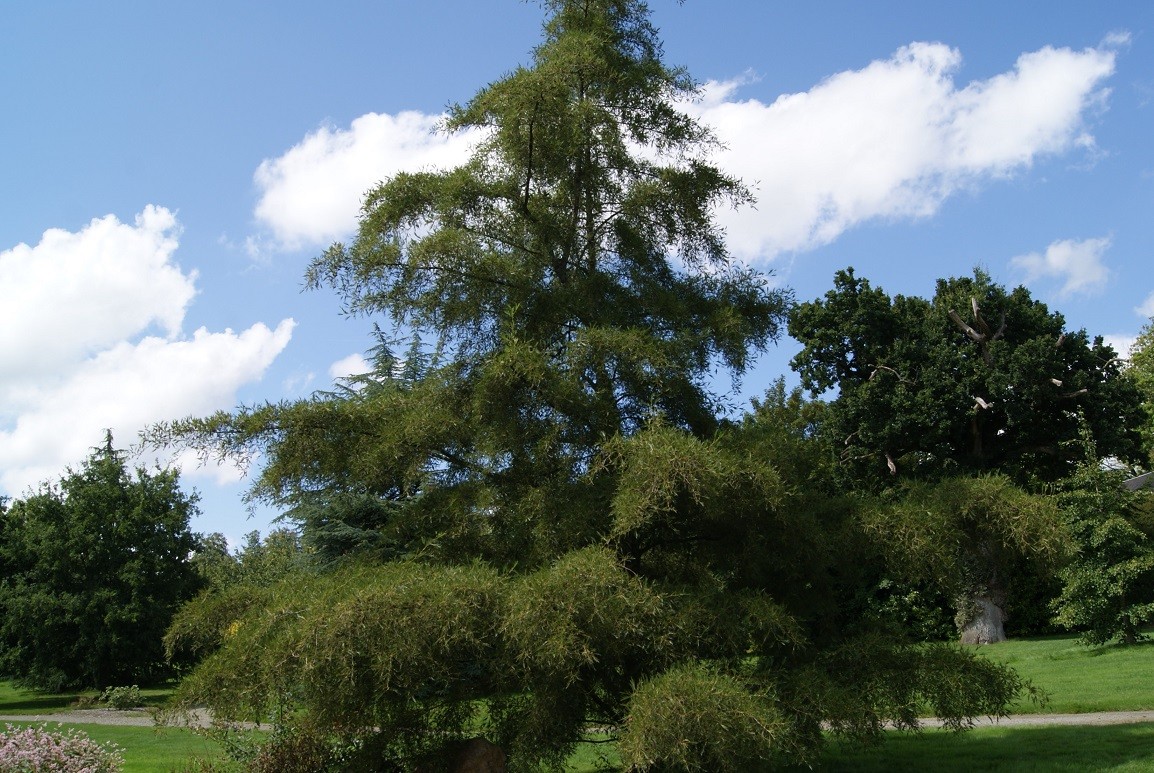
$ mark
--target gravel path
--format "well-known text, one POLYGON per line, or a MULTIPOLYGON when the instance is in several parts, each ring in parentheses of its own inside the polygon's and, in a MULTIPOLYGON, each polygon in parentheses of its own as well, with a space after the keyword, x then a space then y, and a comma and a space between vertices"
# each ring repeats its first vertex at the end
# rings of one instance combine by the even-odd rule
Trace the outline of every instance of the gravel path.
MULTIPOLYGON (((1154 722, 1154 711, 1125 711, 1072 714, 1022 714, 999 719, 982 718, 975 721, 976 727, 1017 727, 1059 725, 1106 725, 1154 722)), ((152 713, 144 711, 121 711, 101 709, 87 709, 40 715, 0 715, 0 723, 8 721, 139 726, 154 726, 152 713)), ((211 722, 207 712, 199 711, 194 716, 193 726, 208 727, 211 722)), ((940 722, 934 719, 924 719, 922 724, 926 727, 940 726, 940 722)))
MULTIPOLYGON (((0 715, 0 722, 37 722, 75 724, 90 724, 153 727, 155 723, 151 712, 140 710, 123 711, 106 709, 83 709, 46 714, 28 715, 0 715)), ((210 718, 206 712, 199 710, 193 713, 192 727, 210 727, 210 718)))

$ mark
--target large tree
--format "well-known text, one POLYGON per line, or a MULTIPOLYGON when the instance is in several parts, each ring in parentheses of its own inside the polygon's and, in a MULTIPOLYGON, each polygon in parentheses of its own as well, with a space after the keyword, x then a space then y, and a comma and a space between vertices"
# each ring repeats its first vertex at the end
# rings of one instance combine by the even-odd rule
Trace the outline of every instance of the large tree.
POLYGON ((196 512, 196 497, 181 492, 176 471, 129 470, 123 453, 114 449, 110 433, 103 446, 95 449, 79 470, 69 470, 56 485, 43 484, 35 494, 16 501, 0 517, 0 672, 31 686, 47 689, 104 687, 151 681, 171 673, 165 662, 162 638, 177 608, 195 594, 200 583, 189 559, 199 540, 189 529, 189 520, 196 512))
POLYGON ((820 299, 798 305, 791 314, 788 330, 804 347, 792 362, 805 387, 815 394, 837 389, 826 427, 842 450, 843 466, 853 484, 884 487, 902 479, 938 478, 954 474, 1001 473, 1032 489, 1072 474, 1082 460, 1081 427, 1085 421, 1101 454, 1130 462, 1139 458, 1139 398, 1132 382, 1123 377, 1123 363, 1101 337, 1091 339, 1084 330, 1067 331, 1063 317, 1032 298, 1025 287, 1007 291, 979 269, 974 276, 939 280, 933 299, 889 295, 849 270, 837 272, 833 289, 820 299))
POLYGON ((889 295, 849 270, 837 272, 833 288, 823 298, 799 305, 790 313, 789 330, 804 346, 792 362, 806 388, 816 395, 837 388, 821 429, 840 455, 838 469, 846 487, 884 492, 899 505, 877 519, 894 533, 893 545, 917 544, 951 552, 954 568, 946 587, 957 596, 963 639, 986 642, 1004 639, 1002 622, 1010 585, 1028 575, 1038 578, 1054 571, 1065 552, 1058 544, 1061 528, 1053 507, 1014 488, 1010 482, 1036 494, 1073 473, 1084 460, 1083 433, 1089 433, 1101 454, 1133 463, 1139 456, 1139 395, 1111 347, 1081 331, 1066 331, 1064 320, 1020 287, 1008 292, 979 269, 973 276, 939 280, 933 299, 889 295))
POLYGON ((749 198, 743 187, 707 162, 712 136, 677 107, 696 92, 686 73, 666 67, 645 4, 636 0, 555 0, 531 66, 515 70, 449 113, 446 130, 481 129, 472 160, 453 170, 398 174, 368 194, 357 239, 331 248, 309 270, 310 285, 336 287, 349 310, 419 336, 402 358, 381 338, 370 372, 338 392, 299 402, 257 406, 155 428, 154 439, 191 443, 207 453, 264 455, 252 495, 287 508, 333 571, 254 590, 245 599, 205 597, 184 612, 168 643, 213 650, 181 689, 184 701, 206 701, 225 718, 280 718, 304 737, 342 741, 345 765, 365 771, 449 756, 456 743, 479 731, 502 745, 519 768, 560 761, 592 727, 620 736, 624 756, 634 768, 748 769, 805 757, 820 743, 823 718, 845 733, 878 733, 887 719, 911 726, 924 699, 957 726, 975 713, 999 713, 1019 685, 1013 674, 950 648, 920 648, 856 625, 839 600, 855 572, 839 560, 869 541, 855 526, 855 505, 822 480, 803 403, 777 388, 743 424, 722 421, 712 373, 723 366, 736 375, 779 334, 790 296, 728 258, 713 209, 749 198))

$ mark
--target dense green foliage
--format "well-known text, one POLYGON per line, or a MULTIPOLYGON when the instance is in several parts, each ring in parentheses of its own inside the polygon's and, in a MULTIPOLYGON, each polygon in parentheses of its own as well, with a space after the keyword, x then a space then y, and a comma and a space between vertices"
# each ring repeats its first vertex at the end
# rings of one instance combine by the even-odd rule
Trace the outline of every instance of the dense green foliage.
POLYGON ((979 270, 972 278, 940 279, 933 299, 888 295, 850 270, 837 272, 834 288, 822 299, 798 305, 790 316, 789 331, 805 346, 792 362, 806 388, 817 394, 837 387, 825 429, 842 451, 843 466, 851 481, 885 485, 898 478, 938 478, 949 475, 998 472, 1031 489, 1072 474, 1081 459, 1080 428, 1085 421, 1101 455, 1135 463, 1141 456, 1139 394, 1112 348, 1080 331, 1065 331, 1063 316, 1050 311, 1021 287, 1008 292, 979 270))
POLYGON ((68 687, 95 687, 153 681, 169 673, 160 641, 177 608, 196 593, 200 582, 188 559, 199 542, 188 526, 196 507, 196 497, 181 492, 176 471, 128 471, 123 453, 113 449, 110 434, 104 447, 95 449, 79 470, 71 470, 55 485, 43 484, 37 493, 15 502, 0 517, 0 671, 26 684, 53 690, 68 687))
POLYGON ((1144 326, 1129 353, 1129 366, 1126 372, 1136 386, 1141 396, 1144 420, 1141 426, 1149 466, 1154 466, 1154 318, 1144 326))
POLYGON ((926 703, 957 728, 977 714, 999 714, 1023 686, 1013 673, 951 646, 913 644, 848 601, 888 556, 861 524, 862 504, 833 487, 828 446, 813 435, 822 410, 777 385, 741 423, 724 420, 711 376, 720 368, 740 377, 751 356, 778 337, 791 298, 760 274, 731 263, 711 214, 716 206, 748 200, 744 188, 708 163, 712 137, 676 106, 696 92, 686 73, 666 67, 644 3, 634 0, 554 0, 535 59, 450 111, 447 130, 478 128, 485 133, 470 162, 454 170, 398 174, 368 194, 357 239, 330 248, 309 270, 310 285, 335 287, 350 311, 418 334, 407 355, 398 357, 383 333, 373 354, 373 371, 313 400, 245 408, 154 429, 153 440, 188 443, 207 454, 263 455, 252 495, 289 510, 319 560, 320 572, 204 595, 181 614, 166 643, 207 655, 179 692, 186 704, 208 703, 222 718, 275 720, 302 749, 340 749, 332 765, 361 771, 447 762, 462 739, 481 734, 507 750, 513 770, 560 765, 587 732, 610 732, 639 769, 720 769, 813 758, 825 719, 848 736, 877 736, 887 720, 909 728, 926 703))
POLYGON ((1101 456, 1136 464, 1141 458, 1140 393, 1111 348, 1081 331, 1065 331, 1064 320, 1020 287, 1008 292, 979 269, 972 278, 939 279, 933 299, 889 295, 849 270, 836 273, 834 287, 825 297, 794 307, 788 329, 805 346, 792 362, 811 394, 837 388, 820 429, 828 445, 839 450, 834 472, 848 489, 885 492, 872 528, 891 535, 886 548, 922 557, 897 563, 921 572, 932 561, 939 576, 951 576, 944 587, 924 577, 916 588, 953 597, 958 603, 957 622, 964 639, 985 642, 1001 639, 1006 610, 1012 611, 1019 631, 1035 632, 1048 626, 1048 603, 1057 590, 1056 571, 1071 548, 1061 543, 1069 536, 1047 496, 1054 484, 1074 474, 1083 457, 1083 433, 1088 433, 1101 456))
POLYGON ((1154 621, 1154 493, 1149 488, 1131 492, 1122 485, 1123 475, 1104 471, 1093 465, 1087 465, 1065 485, 1060 497, 1076 547, 1075 556, 1062 571, 1063 589, 1053 603, 1057 621, 1067 628, 1080 631, 1084 643, 1099 644, 1115 640, 1132 645, 1142 637, 1141 628, 1154 621))

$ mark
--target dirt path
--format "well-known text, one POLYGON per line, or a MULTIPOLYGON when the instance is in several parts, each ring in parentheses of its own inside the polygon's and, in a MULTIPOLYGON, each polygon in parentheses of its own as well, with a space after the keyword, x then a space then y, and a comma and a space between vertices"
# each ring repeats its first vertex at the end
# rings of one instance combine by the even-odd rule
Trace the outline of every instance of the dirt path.
MULTIPOLYGON (((28 715, 0 715, 0 723, 17 721, 21 722, 48 723, 114 725, 151 727, 155 725, 152 712, 137 710, 122 711, 105 709, 83 709, 46 714, 28 715)), ((193 716, 192 727, 210 727, 210 718, 207 713, 198 710, 193 716)))
MULTIPOLYGON (((1018 727, 1060 725, 1080 725, 1089 726, 1154 722, 1154 710, 1142 711, 1104 712, 1073 714, 1022 714, 1000 719, 981 718, 974 723, 978 727, 1018 727)), ((0 722, 34 722, 139 726, 154 726, 152 714, 145 711, 121 711, 98 709, 89 709, 37 715, 0 715, 0 722)), ((209 727, 210 720, 207 713, 197 713, 194 718, 194 726, 209 727)), ((927 727, 940 726, 940 722, 934 719, 924 719, 923 724, 927 727)))
MULTIPOLYGON (((1085 726, 1127 724, 1154 722, 1154 709, 1144 711, 1125 711, 1070 714, 1021 714, 999 719, 984 717, 975 721, 975 727, 1016 727, 1066 725, 1081 725, 1085 726)), ((940 726, 941 722, 935 719, 924 719, 923 724, 928 727, 940 726)))

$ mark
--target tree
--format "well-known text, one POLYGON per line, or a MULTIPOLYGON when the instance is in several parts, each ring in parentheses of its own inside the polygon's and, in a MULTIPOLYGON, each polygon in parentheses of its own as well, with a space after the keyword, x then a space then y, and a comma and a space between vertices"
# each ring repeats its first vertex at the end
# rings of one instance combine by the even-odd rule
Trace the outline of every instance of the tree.
POLYGON ((722 420, 709 375, 721 366, 740 376, 753 354, 777 338, 790 298, 760 275, 731 262, 711 214, 718 205, 749 200, 745 188, 707 163, 713 137, 676 107, 696 92, 686 73, 666 67, 644 3, 636 0, 554 0, 532 66, 516 70, 450 111, 447 129, 484 132, 471 161, 454 170, 398 174, 368 194, 357 239, 334 246, 310 266, 309 285, 336 287, 350 310, 419 334, 407 357, 396 357, 383 333, 373 354, 373 370, 333 393, 298 402, 256 406, 155 428, 153 440, 189 443, 207 454, 262 454, 266 462, 251 492, 301 518, 304 539, 335 564, 332 571, 276 584, 231 615, 187 613, 190 625, 173 632, 170 644, 201 642, 210 653, 180 689, 184 702, 206 702, 224 718, 274 717, 343 754, 341 765, 362 771, 446 761, 463 740, 480 731, 507 750, 515 766, 558 765, 591 727, 612 728, 631 767, 742 769, 753 760, 807 759, 821 741, 821 719, 852 735, 878 734, 888 719, 910 728, 924 699, 957 727, 975 714, 998 713, 1022 685, 1011 672, 954 649, 926 647, 850 626, 838 601, 853 572, 839 559, 863 541, 852 501, 820 482, 802 460, 817 457, 798 397, 771 391, 755 415, 740 424, 722 420), (670 735, 660 718, 668 706, 690 706, 697 721, 670 735))
POLYGON ((1147 466, 1154 465, 1154 318, 1145 324, 1129 353, 1129 365, 1125 372, 1134 383, 1141 396, 1144 420, 1140 426, 1145 449, 1147 466))
POLYGON ((1154 621, 1154 497, 1149 489, 1129 490, 1122 485, 1123 475, 1116 471, 1103 470, 1092 457, 1063 486, 1058 495, 1070 527, 1076 549, 1073 557, 1062 570, 1063 589, 1052 605, 1058 623, 1081 633, 1081 640, 1087 644, 1102 644, 1115 640, 1130 645, 1143 638, 1142 627, 1154 621))
POLYGON ((188 522, 196 512, 196 497, 180 491, 177 471, 128 471, 124 453, 113 449, 111 432, 102 447, 95 449, 79 470, 68 470, 57 485, 43 484, 35 494, 16 501, 0 517, 0 670, 29 686, 51 690, 149 682, 170 673, 164 662, 162 638, 177 608, 196 593, 199 581, 188 559, 199 543, 188 522))
POLYGON ((1017 558, 1025 556, 1044 567, 1059 567, 1065 558, 1068 546, 1067 534, 1057 507, 1050 498, 1023 492, 1002 476, 954 477, 934 482, 913 482, 877 500, 879 505, 866 519, 867 528, 877 536, 878 542, 890 555, 890 566, 897 567, 903 579, 916 583, 927 582, 957 602, 956 622, 964 644, 986 644, 1004 640, 1004 610, 1007 600, 1009 574, 1017 558))
POLYGON ((1139 396, 1114 351, 1099 338, 1091 340, 1084 331, 1065 331, 1064 320, 1020 287, 1008 292, 980 270, 971 278, 940 279, 933 300, 888 295, 848 270, 836 273, 833 289, 822 299, 798 305, 790 315, 789 330, 805 347, 791 362, 806 388, 816 395, 837 387, 826 428, 843 449, 844 471, 855 484, 881 488, 901 478, 932 478, 955 474, 1000 473, 1031 489, 1071 475, 1081 460, 1081 421, 1087 422, 1100 453, 1132 463, 1139 456, 1139 396))
MULTIPOLYGON (((889 295, 848 270, 836 273, 833 289, 822 299, 798 305, 790 314, 789 331, 804 347, 791 363, 813 395, 838 388, 822 426, 831 444, 841 449, 839 470, 846 487, 911 496, 911 502, 897 507, 918 514, 928 493, 938 504, 930 508, 951 520, 951 529, 970 535, 952 544, 959 546, 955 576, 945 584, 956 591, 964 577, 971 589, 959 596, 959 625, 965 638, 986 642, 1003 638, 1002 623, 1010 585, 1031 573, 1041 588, 1063 554, 1051 540, 1004 538, 1025 531, 1020 521, 996 525, 988 515, 1030 514, 1039 520, 1027 529, 1056 539, 1052 507, 1025 504, 1024 494, 1009 484, 1037 493, 1074 472, 1082 458, 1081 432, 1085 426, 1102 454, 1133 463, 1140 453, 1138 392, 1110 347, 1080 331, 1066 331, 1063 318, 1019 288, 1007 292, 978 269, 971 278, 939 279, 933 300, 889 295), (996 491, 1003 500, 997 504, 978 491, 996 491), (974 506, 987 513, 974 522, 974 506), (1002 476, 990 490, 990 475, 1002 476)), ((917 518, 902 528, 917 533, 917 518)))

